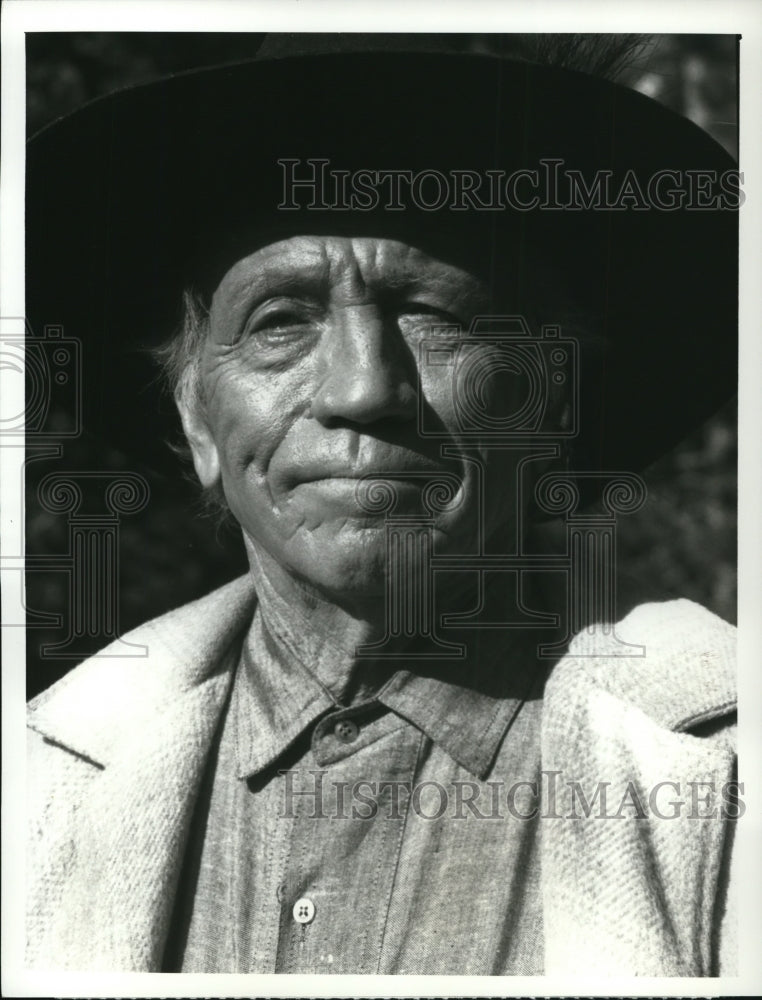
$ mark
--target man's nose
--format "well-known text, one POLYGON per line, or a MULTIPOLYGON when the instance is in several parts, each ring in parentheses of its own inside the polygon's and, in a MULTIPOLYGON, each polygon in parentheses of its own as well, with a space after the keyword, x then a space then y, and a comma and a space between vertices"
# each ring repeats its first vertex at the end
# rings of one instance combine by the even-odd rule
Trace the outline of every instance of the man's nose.
POLYGON ((344 422, 366 424, 385 419, 405 420, 414 419, 417 411, 417 367, 415 357, 394 323, 386 320, 378 308, 370 304, 343 308, 338 311, 324 340, 321 380, 312 402, 311 411, 314 418, 326 425, 344 422))

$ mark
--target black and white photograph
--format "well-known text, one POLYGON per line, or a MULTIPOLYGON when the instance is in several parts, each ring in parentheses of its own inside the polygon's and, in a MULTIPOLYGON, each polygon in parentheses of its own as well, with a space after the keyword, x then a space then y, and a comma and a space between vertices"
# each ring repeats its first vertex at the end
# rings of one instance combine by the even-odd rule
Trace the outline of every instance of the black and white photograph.
POLYGON ((749 228, 759 121, 741 113, 746 74, 758 80, 746 6, 730 4, 723 30, 693 24, 685 4, 678 31, 645 16, 618 29, 582 16, 545 24, 509 17, 419 18, 327 18, 259 16, 255 1, 206 30, 187 4, 127 3, 125 20, 103 18, 109 3, 71 4, 72 22, 34 15, 28 0, 11 0, 3 16, 4 105, 19 123, 3 133, 3 238, 2 374, 4 738, 13 739, 13 796, 4 773, 4 962, 31 997, 37 981, 63 997, 70 973, 106 977, 103 995, 389 995, 416 976, 418 995, 580 990, 657 981, 657 992, 753 995, 759 890, 758 719, 758 615, 739 567, 759 563, 758 454, 748 377, 761 352, 746 315, 759 316, 759 289, 748 285, 749 228), (144 974, 119 993, 117 974, 144 974))

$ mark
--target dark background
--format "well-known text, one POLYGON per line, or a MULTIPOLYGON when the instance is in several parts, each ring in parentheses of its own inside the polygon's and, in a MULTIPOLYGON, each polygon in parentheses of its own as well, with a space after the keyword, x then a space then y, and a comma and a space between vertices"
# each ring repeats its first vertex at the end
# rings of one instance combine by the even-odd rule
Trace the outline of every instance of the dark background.
MULTIPOLYGON (((639 601, 683 596, 698 601, 729 621, 736 621, 736 414, 734 401, 643 474, 648 484, 648 501, 640 512, 620 520, 618 605, 620 614, 639 601)), ((238 531, 204 513, 192 483, 179 484, 150 478, 151 500, 142 512, 122 517, 120 533, 119 607, 122 632, 160 613, 202 595, 246 569, 238 531)), ((90 99, 113 90, 193 67, 247 58, 255 53, 263 36, 254 34, 67 33, 27 35, 27 122, 29 135, 90 99)), ((696 121, 736 156, 737 148, 737 44, 734 36, 660 36, 651 40, 618 78, 696 121)), ((67 553, 68 517, 47 512, 36 495, 40 481, 47 473, 68 470, 133 470, 135 462, 101 443, 83 438, 65 442, 63 459, 31 461, 27 469, 27 553, 32 556, 67 553)), ((48 686, 77 662, 44 656, 43 645, 62 641, 68 628, 69 586, 65 572, 27 573, 27 609, 63 614, 62 628, 29 628, 27 635, 27 672, 29 697, 48 686)), ((454 44, 463 49, 490 51, 496 44, 490 35, 457 36, 454 44)), ((546 543, 553 547, 563 536, 563 525, 545 527, 546 543)), ((92 635, 80 655, 100 649, 105 637, 92 635)))

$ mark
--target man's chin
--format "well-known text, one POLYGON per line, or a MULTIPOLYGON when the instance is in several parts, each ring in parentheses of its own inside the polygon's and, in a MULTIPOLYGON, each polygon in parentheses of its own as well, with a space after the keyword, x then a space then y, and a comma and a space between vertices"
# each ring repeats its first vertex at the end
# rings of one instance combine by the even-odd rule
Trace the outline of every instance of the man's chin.
POLYGON ((328 600, 345 607, 349 607, 375 600, 383 601, 387 584, 389 549, 386 525, 383 519, 364 524, 348 522, 340 524, 325 523, 316 529, 293 538, 283 556, 282 564, 287 571, 309 587, 315 589, 328 600))

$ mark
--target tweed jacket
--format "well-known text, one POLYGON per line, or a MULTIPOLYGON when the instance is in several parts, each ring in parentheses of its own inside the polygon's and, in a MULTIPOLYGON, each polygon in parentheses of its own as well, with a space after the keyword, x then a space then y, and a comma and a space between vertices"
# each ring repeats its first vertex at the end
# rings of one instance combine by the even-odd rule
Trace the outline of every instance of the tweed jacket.
MULTIPOLYGON (((236 665, 240 639, 251 618, 256 597, 246 576, 201 599, 141 626, 124 639, 147 647, 147 656, 127 658, 120 643, 83 663, 30 704, 28 774, 29 818, 27 964, 37 969, 91 971, 160 971, 195 799, 236 665)), ((651 789, 660 782, 711 782, 718 788, 734 777, 735 629, 696 604, 684 600, 639 606, 613 629, 600 627, 577 636, 550 676, 543 705, 542 766, 591 787, 599 780, 651 789), (621 657, 617 639, 647 646, 643 658, 621 657)), ((735 941, 730 851, 733 824, 723 819, 691 819, 686 809, 672 820, 650 815, 637 820, 567 819, 568 805, 559 799, 554 815, 540 823, 546 973, 701 976, 733 973, 735 941)))

